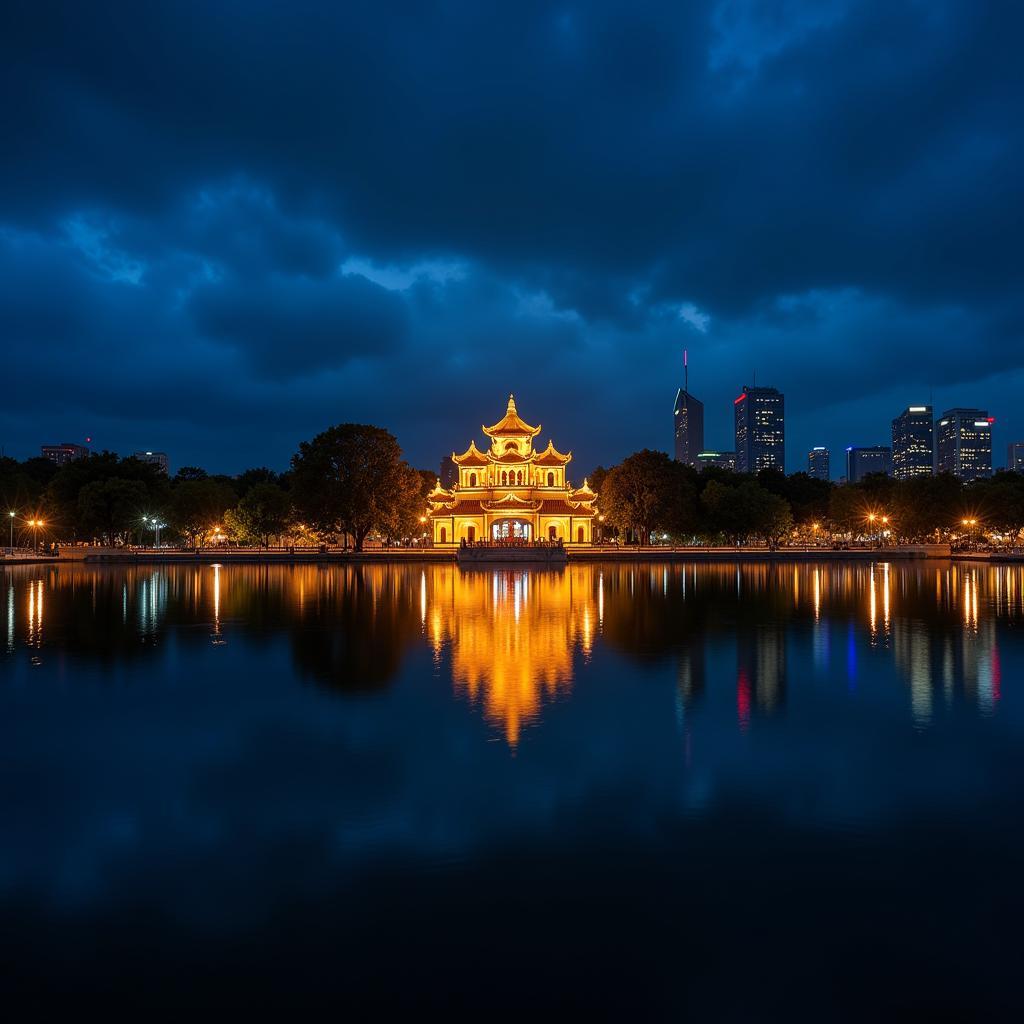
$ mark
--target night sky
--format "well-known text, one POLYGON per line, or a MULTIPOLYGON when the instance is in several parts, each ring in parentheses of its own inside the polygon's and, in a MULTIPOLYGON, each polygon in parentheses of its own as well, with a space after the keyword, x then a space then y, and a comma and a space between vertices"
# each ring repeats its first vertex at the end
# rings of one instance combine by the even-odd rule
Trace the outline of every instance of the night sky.
POLYGON ((429 468, 500 417, 511 390, 523 415, 575 456, 576 477, 643 447, 670 449, 673 398, 689 348, 691 390, 706 403, 706 447, 732 448, 732 398, 754 377, 787 393, 787 469, 803 469, 808 446, 831 446, 834 477, 845 445, 889 443, 889 421, 908 404, 979 405, 996 417, 995 465, 1010 439, 1024 438, 1024 272, 1023 7, 1014 3, 690 2, 679 4, 459 4, 67 3, 7 0, 0 15, 3 158, 0 165, 0 444, 22 459, 47 442, 93 438, 93 448, 166 450, 172 462, 232 473, 260 463, 283 469, 300 441, 339 421, 371 422, 392 429, 414 464, 429 468))

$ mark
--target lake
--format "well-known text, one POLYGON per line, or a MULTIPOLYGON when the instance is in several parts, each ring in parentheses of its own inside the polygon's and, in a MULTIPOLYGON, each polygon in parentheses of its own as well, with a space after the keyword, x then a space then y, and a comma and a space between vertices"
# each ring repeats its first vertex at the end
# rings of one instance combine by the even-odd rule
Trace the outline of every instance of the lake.
POLYGON ((1014 1017, 1023 1007, 1019 970, 1024 744, 1024 568, 935 562, 836 564, 571 565, 561 570, 463 570, 454 565, 10 567, 0 572, 0 888, 4 993, 81 1009, 98 997, 132 1013, 150 1007, 300 1010, 327 1001, 361 1013, 424 1009, 502 1017, 576 1010, 635 1018, 866 1020, 889 1016, 1014 1017))

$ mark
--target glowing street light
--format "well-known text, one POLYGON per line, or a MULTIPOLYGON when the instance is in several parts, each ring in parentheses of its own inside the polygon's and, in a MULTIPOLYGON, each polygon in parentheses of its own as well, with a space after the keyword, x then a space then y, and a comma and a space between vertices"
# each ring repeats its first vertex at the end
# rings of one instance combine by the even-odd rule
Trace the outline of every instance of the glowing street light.
POLYGON ((44 521, 40 519, 28 519, 28 524, 33 530, 33 544, 35 553, 38 553, 38 530, 45 525, 44 521))
POLYGON ((11 554, 13 554, 13 535, 14 521, 16 514, 14 510, 8 512, 9 517, 10 521, 10 545, 9 545, 11 554))

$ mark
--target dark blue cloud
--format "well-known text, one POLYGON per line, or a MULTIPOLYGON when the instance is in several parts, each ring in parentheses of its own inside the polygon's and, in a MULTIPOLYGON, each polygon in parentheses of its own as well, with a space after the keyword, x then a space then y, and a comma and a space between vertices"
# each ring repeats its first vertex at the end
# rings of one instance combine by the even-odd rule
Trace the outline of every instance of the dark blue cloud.
POLYGON ((9 376, 48 385, 22 390, 0 409, 0 434, 8 450, 25 456, 40 442, 92 432, 102 445, 164 447, 175 460, 234 470, 249 462, 284 462, 299 440, 339 419, 366 419, 392 428, 417 462, 430 465, 498 411, 507 389, 587 467, 645 445, 665 446, 681 347, 691 347, 692 387, 708 404, 708 445, 731 445, 731 396, 754 374, 787 392, 791 467, 810 445, 882 442, 892 415, 909 402, 988 405, 1003 437, 1024 432, 1013 398, 1024 380, 1022 272, 1022 69, 1014 49, 1024 15, 1000 4, 723 1, 680 5, 584 4, 446 5, 343 9, 321 4, 8 4, 0 44, 7 153, 0 175, 0 315, 9 376))

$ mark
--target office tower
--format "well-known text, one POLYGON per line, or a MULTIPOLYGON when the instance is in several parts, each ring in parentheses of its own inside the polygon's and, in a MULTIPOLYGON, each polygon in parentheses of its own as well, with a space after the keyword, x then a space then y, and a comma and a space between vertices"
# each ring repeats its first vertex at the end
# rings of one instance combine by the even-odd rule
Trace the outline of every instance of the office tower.
POLYGON ((48 459, 58 465, 62 466, 72 461, 89 455, 89 449, 84 446, 69 442, 65 442, 58 445, 41 445, 41 457, 48 459))
POLYGON ((696 466, 698 452, 703 451, 704 441, 704 405, 688 392, 688 355, 684 349, 684 386, 677 391, 674 406, 674 456, 676 461, 696 466))
POLYGON ((1024 441, 1013 442, 1008 445, 1006 466, 1007 470, 1020 473, 1024 473, 1024 441))
POLYGON ((167 454, 162 452, 146 451, 136 451, 133 456, 137 460, 158 466, 163 473, 168 474, 169 470, 169 462, 167 454))
POLYGON ((896 418, 892 420, 892 455, 893 475, 896 479, 904 480, 920 476, 931 476, 933 472, 934 457, 933 436, 933 411, 930 405, 909 406, 896 418))
POLYGON ((935 428, 938 471, 950 473, 965 481, 992 476, 992 426, 995 421, 985 410, 969 408, 953 408, 943 413, 935 428))
POLYGON ((774 387, 750 387, 744 386, 742 394, 734 400, 735 422, 735 447, 738 473, 754 473, 772 467, 785 473, 784 395, 774 387))
POLYGON ((450 455, 442 458, 440 465, 439 482, 441 487, 449 491, 458 480, 458 469, 450 455))
POLYGON ((710 451, 697 453, 696 464, 699 469, 708 466, 712 466, 733 471, 736 471, 736 452, 727 452, 710 451))
POLYGON ((892 464, 892 450, 886 446, 851 446, 846 449, 847 470, 846 475, 848 483, 857 483, 867 475, 873 473, 883 473, 891 476, 892 464))
POLYGON ((830 452, 826 447, 818 446, 808 452, 807 463, 807 472, 810 477, 826 481, 830 481, 830 452))

